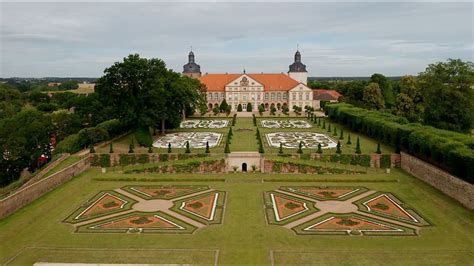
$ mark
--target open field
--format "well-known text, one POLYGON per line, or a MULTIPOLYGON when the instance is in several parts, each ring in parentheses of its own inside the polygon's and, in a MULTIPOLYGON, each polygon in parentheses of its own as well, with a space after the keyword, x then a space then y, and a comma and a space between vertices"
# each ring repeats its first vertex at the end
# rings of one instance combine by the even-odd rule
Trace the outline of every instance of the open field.
POLYGON ((228 174, 181 174, 177 175, 153 174, 126 175, 115 172, 101 174, 99 169, 90 169, 82 174, 9 217, 0 221, 0 263, 11 265, 31 264, 38 261, 57 262, 132 263, 193 263, 206 265, 215 264, 250 264, 277 265, 301 263, 316 263, 352 265, 382 264, 405 265, 435 264, 470 265, 474 262, 474 215, 456 202, 425 184, 399 170, 393 170, 391 174, 379 172, 362 175, 330 175, 228 174), (433 225, 421 228, 419 236, 353 236, 297 235, 291 230, 275 225, 268 225, 265 217, 263 193, 284 186, 310 186, 360 186, 373 190, 390 192, 425 217, 433 225), (227 194, 223 224, 197 229, 193 234, 139 234, 75 233, 73 225, 62 222, 87 200, 103 190, 111 190, 128 185, 207 185, 227 194), (157 182, 110 181, 110 180, 129 177, 156 179, 157 182), (185 182, 159 182, 165 178, 194 180, 185 182), (220 179, 225 178, 226 182, 212 182, 212 178, 220 179), (100 181, 96 178, 107 178, 109 181, 100 181))

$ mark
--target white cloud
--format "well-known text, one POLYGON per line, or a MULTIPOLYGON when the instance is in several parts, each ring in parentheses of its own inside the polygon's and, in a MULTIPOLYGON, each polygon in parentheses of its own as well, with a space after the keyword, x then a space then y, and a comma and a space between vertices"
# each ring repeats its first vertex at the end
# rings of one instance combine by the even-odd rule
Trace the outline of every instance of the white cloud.
POLYGON ((255 72, 286 72, 293 58, 296 43, 300 44, 304 62, 312 76, 336 76, 369 75, 375 72, 396 75, 421 72, 427 64, 451 57, 473 61, 473 3, 387 3, 356 3, 169 3, 162 3, 4 3, 0 3, 0 51, 1 61, 0 76, 100 76, 104 68, 130 54, 136 52, 147 57, 163 58, 169 67, 179 72, 186 61, 189 46, 193 45, 197 60, 203 72, 239 72, 245 69, 255 72))

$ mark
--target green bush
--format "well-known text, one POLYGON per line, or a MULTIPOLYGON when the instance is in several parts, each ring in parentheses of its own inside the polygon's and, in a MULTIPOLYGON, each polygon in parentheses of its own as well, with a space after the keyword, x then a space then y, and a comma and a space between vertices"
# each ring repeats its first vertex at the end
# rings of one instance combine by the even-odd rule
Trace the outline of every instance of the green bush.
POLYGON ((134 135, 139 145, 144 147, 148 147, 152 145, 152 138, 148 127, 139 127, 134 130, 134 135))
POLYGON ((124 131, 124 128, 121 123, 118 119, 111 119, 113 120, 109 120, 99 123, 96 127, 104 130, 107 131, 110 137, 114 137, 119 135, 120 134, 124 131))
POLYGON ((389 154, 383 154, 382 156, 381 154, 380 161, 380 168, 391 168, 391 155, 389 154))
POLYGON ((55 154, 66 153, 74 153, 80 151, 82 148, 80 140, 79 134, 73 134, 68 136, 58 143, 53 153, 55 154))
POLYGON ((430 163, 434 164, 443 169, 471 183, 474 183, 474 139, 470 136, 455 132, 433 128, 416 123, 408 123, 406 118, 397 116, 387 113, 359 108, 345 103, 325 105, 325 111, 331 119, 348 126, 355 131, 360 132, 377 139, 396 148, 396 151, 404 151, 430 163))

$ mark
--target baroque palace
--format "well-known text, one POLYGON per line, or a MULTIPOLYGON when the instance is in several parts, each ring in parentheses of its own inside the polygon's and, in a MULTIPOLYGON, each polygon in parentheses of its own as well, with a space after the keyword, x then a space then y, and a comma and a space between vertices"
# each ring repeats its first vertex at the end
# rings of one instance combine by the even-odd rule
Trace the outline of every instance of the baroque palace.
POLYGON ((233 111, 237 110, 238 105, 241 104, 243 111, 246 111, 248 104, 251 104, 252 110, 256 111, 259 105, 263 105, 268 110, 272 105, 279 110, 285 105, 291 110, 295 105, 303 108, 306 106, 313 106, 313 91, 307 85, 307 73, 306 66, 301 61, 301 55, 299 51, 295 51, 294 62, 289 66, 289 70, 287 74, 281 73, 246 73, 245 71, 241 74, 207 74, 201 75, 200 66, 195 61, 194 53, 191 51, 188 56, 188 63, 183 66, 183 74, 194 78, 198 78, 207 88, 207 98, 209 110, 217 106, 225 99, 232 108, 233 111))

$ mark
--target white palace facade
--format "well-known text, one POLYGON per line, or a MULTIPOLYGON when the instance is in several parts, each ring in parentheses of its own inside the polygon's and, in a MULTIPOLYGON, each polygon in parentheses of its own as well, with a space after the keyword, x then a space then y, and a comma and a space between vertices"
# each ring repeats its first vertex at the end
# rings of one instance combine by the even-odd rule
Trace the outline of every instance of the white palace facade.
POLYGON ((209 110, 217 106, 225 99, 227 103, 231 106, 234 112, 240 103, 244 112, 250 102, 253 112, 257 110, 259 105, 263 104, 267 110, 273 105, 279 110, 285 105, 291 110, 295 105, 303 108, 306 106, 312 106, 313 101, 313 91, 307 85, 307 74, 306 67, 301 61, 301 55, 299 51, 295 52, 294 62, 289 66, 289 70, 287 74, 281 73, 254 73, 228 74, 209 74, 201 75, 200 66, 195 63, 194 54, 191 50, 189 54, 189 62, 183 68, 183 74, 194 78, 198 78, 207 88, 207 98, 209 110))

